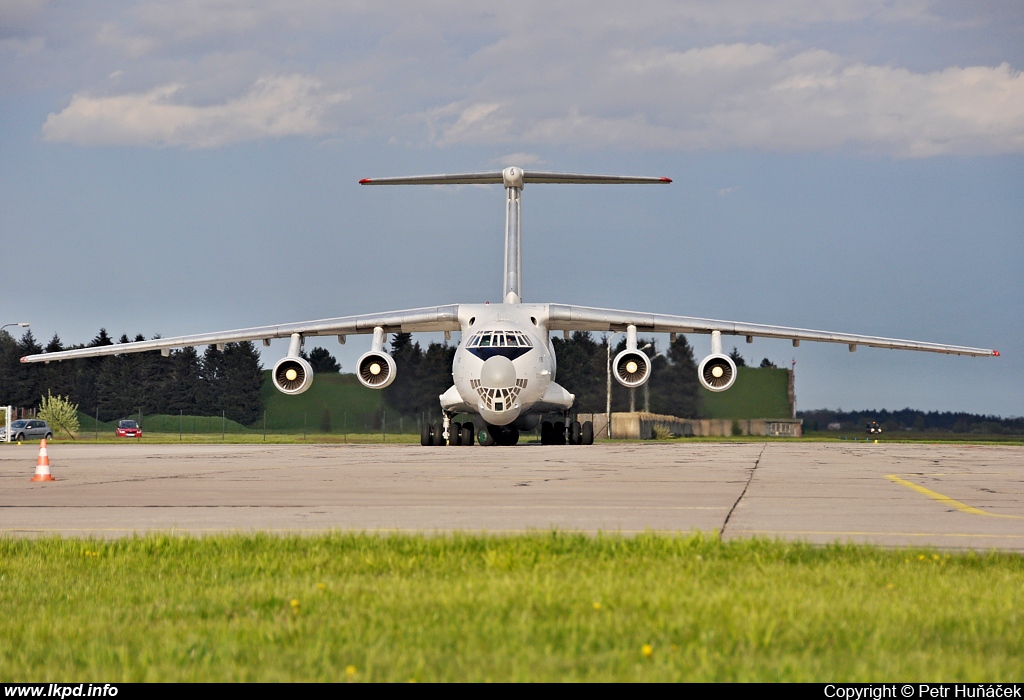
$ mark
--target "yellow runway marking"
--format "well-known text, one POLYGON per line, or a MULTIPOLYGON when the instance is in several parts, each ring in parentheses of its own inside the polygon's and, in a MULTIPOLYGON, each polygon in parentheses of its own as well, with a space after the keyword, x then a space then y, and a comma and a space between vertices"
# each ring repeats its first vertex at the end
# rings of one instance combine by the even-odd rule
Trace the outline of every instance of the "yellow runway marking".
POLYGON ((894 482, 907 487, 940 502, 953 507, 962 512, 967 513, 992 517, 1016 519, 1022 519, 1024 516, 992 513, 978 509, 955 500, 949 497, 903 479, 895 475, 888 475, 885 477, 894 482))

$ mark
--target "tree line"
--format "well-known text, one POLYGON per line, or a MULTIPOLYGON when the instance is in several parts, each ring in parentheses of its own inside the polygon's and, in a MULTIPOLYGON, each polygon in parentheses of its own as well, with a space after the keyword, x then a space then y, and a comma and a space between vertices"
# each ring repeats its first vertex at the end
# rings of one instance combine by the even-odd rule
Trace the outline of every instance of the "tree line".
POLYGON ((1024 434, 1024 418, 1002 418, 998 416, 957 412, 922 411, 906 408, 901 410, 875 410, 849 411, 825 409, 798 412, 797 417, 804 419, 804 431, 825 431, 832 425, 838 424, 840 430, 853 430, 862 431, 869 422, 876 422, 887 432, 903 431, 996 434, 1024 434))
MULTIPOLYGON (((48 394, 65 396, 78 405, 80 410, 105 422, 140 413, 151 414, 223 415, 245 425, 254 424, 262 414, 260 391, 263 381, 263 371, 258 350, 251 342, 227 343, 222 351, 210 345, 201 356, 193 346, 173 351, 165 359, 159 351, 107 356, 41 364, 19 362, 22 356, 47 352, 114 345, 114 341, 104 328, 88 344, 65 347, 56 333, 46 346, 41 346, 29 330, 16 342, 6 331, 0 334, 0 401, 18 407, 34 407, 48 394)), ((131 342, 126 334, 116 342, 131 342)), ((133 341, 146 339, 139 333, 133 341)))
MULTIPOLYGON (((193 346, 173 351, 166 358, 156 351, 38 364, 24 364, 19 361, 23 355, 116 344, 104 328, 88 344, 65 346, 56 333, 47 345, 42 347, 28 330, 17 341, 6 332, 0 333, 0 401, 22 407, 36 406, 47 393, 69 397, 85 414, 107 421, 142 413, 211 416, 223 414, 244 426, 257 423, 263 411, 260 390, 265 378, 258 350, 251 342, 225 344, 223 351, 209 345, 201 355, 193 346)), ((658 352, 655 340, 640 339, 638 346, 652 359, 652 376, 647 386, 631 390, 612 380, 612 411, 627 411, 632 404, 638 409, 684 417, 700 417, 701 404, 693 349, 681 334, 664 352, 658 352)), ((406 332, 392 335, 388 347, 399 369, 394 383, 383 391, 389 410, 412 417, 439 414, 438 397, 452 385, 453 344, 431 342, 424 348, 406 332)), ((557 360, 556 381, 577 396, 574 409, 579 412, 604 412, 606 403, 606 367, 609 341, 586 332, 575 332, 568 338, 552 337, 557 360)), ((341 367, 329 352, 319 347, 302 356, 311 362, 315 374, 340 371, 341 367)), ((624 337, 611 347, 611 357, 626 348, 624 337)), ((120 336, 118 343, 132 342, 127 335, 120 336)), ((140 333, 133 341, 146 340, 140 333)))

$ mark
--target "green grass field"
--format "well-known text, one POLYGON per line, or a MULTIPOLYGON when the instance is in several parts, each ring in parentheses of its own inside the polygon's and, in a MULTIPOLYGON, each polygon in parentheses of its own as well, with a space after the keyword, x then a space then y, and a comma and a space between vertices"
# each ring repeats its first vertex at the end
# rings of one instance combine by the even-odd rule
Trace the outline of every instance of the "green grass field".
POLYGON ((1010 554, 960 554, 850 546, 821 547, 753 540, 722 543, 712 537, 643 535, 633 538, 540 533, 516 537, 323 535, 311 537, 223 536, 201 538, 155 536, 109 541, 66 539, 0 539, 0 678, 9 681, 483 681, 585 680, 590 681, 893 681, 1015 681, 1024 674, 1024 557, 1010 554))

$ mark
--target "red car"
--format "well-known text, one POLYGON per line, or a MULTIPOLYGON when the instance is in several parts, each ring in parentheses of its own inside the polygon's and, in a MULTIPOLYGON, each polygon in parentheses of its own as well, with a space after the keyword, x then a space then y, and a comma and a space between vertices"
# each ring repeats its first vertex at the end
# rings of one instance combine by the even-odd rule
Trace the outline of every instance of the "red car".
POLYGON ((135 420, 129 420, 120 420, 116 429, 116 435, 119 437, 127 437, 142 438, 142 432, 141 428, 135 420))

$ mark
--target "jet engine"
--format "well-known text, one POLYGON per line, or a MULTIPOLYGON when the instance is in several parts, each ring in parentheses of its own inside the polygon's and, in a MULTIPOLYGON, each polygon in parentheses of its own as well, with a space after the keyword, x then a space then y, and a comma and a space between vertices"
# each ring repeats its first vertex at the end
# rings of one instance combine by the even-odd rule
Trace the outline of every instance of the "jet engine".
POLYGON ((392 357, 385 352, 372 350, 359 357, 356 374, 361 384, 372 389, 382 389, 390 385, 396 377, 396 364, 392 357))
POLYGON ((297 395, 303 393, 312 385, 313 371, 309 363, 300 357, 284 357, 275 364, 272 373, 272 377, 275 387, 282 392, 289 395, 297 395))
POLYGON ((635 349, 626 349, 616 355, 613 361, 613 373, 617 381, 624 386, 632 388, 643 385, 648 379, 651 373, 651 362, 645 353, 635 349))
POLYGON ((728 355, 718 353, 709 355, 702 360, 698 368, 698 377, 701 384, 710 391, 721 392, 730 388, 736 380, 737 370, 735 363, 728 355))

